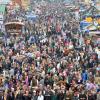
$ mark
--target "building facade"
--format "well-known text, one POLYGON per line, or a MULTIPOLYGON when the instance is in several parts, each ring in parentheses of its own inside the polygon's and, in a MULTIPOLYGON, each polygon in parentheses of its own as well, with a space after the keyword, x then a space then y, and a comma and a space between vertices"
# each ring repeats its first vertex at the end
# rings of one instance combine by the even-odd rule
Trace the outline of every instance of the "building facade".
POLYGON ((0 31, 4 31, 4 23, 6 11, 6 5, 2 4, 0 4, 0 31))

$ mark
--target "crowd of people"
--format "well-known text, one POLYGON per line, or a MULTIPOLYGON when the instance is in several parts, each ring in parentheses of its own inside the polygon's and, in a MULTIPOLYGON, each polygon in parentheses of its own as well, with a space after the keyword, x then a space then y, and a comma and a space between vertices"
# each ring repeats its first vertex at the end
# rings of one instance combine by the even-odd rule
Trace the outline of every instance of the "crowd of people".
MULTIPOLYGON (((64 23, 65 21, 60 20, 55 24, 54 17, 50 18, 50 16, 48 20, 45 19, 41 20, 42 25, 40 25, 36 23, 34 25, 35 29, 34 27, 35 32, 31 33, 25 33, 21 35, 7 35, 6 38, 6 43, 5 41, 1 43, 0 44, 0 72, 4 74, 3 75, 0 81, 2 81, 0 83, 1 87, 4 87, 4 90, 0 96, 0 100, 100 100, 100 78, 99 80, 100 74, 100 58, 96 52, 96 48, 100 49, 99 48, 99 44, 95 42, 91 39, 85 40, 90 37, 88 33, 78 33, 76 27, 74 28, 76 29, 71 30, 69 23, 64 23), (43 40, 41 40, 41 38, 43 34, 43 40), (75 35, 73 34, 76 33, 75 35)), ((75 26, 74 23, 70 25, 75 26)))

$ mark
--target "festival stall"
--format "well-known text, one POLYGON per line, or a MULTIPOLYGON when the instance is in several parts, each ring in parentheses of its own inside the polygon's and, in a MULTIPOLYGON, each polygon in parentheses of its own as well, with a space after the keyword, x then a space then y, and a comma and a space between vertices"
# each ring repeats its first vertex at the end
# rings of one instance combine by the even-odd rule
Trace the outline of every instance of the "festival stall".
POLYGON ((16 21, 9 22, 5 23, 5 29, 8 34, 18 34, 16 35, 21 34, 22 34, 23 26, 24 28, 24 23, 16 20, 16 21))

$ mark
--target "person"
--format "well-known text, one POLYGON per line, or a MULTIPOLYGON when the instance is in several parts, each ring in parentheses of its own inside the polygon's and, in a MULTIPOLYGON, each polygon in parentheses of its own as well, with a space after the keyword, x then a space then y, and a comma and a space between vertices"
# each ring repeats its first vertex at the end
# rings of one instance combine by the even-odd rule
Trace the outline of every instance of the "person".
POLYGON ((12 100, 11 91, 9 90, 7 91, 6 100, 12 100))
POLYGON ((86 71, 84 69, 82 72, 82 78, 83 82, 86 82, 88 78, 88 75, 86 71))
POLYGON ((84 92, 83 90, 81 94, 79 94, 79 100, 87 100, 87 96, 84 92))
POLYGON ((59 90, 58 94, 57 95, 57 100, 64 100, 65 95, 64 94, 62 90, 59 90))
POLYGON ((97 96, 97 100, 100 100, 100 91, 98 91, 97 96))
POLYGON ((23 91, 22 90, 20 91, 16 94, 15 100, 24 100, 23 91))
POLYGON ((51 86, 49 85, 48 84, 45 88, 44 93, 44 100, 51 100, 52 96, 51 86))
POLYGON ((31 100, 37 100, 38 99, 38 95, 36 94, 36 90, 34 90, 32 96, 31 100))
POLYGON ((29 91, 25 91, 27 92, 23 95, 24 100, 31 100, 31 95, 30 97, 29 91))
POLYGON ((90 90, 88 93, 88 100, 96 100, 97 98, 95 94, 93 94, 90 90))
POLYGON ((56 91, 53 90, 52 92, 53 92, 51 99, 52 100, 57 100, 57 95, 56 91))
POLYGON ((37 99, 38 100, 44 100, 44 96, 42 94, 42 90, 41 92, 40 90, 39 95, 37 99))
POLYGON ((78 100, 79 98, 78 96, 78 92, 76 92, 78 91, 74 92, 74 96, 73 96, 72 100, 78 100))
POLYGON ((4 91, 0 91, 0 100, 4 100, 4 91))
POLYGON ((70 92, 68 91, 66 91, 66 93, 65 100, 72 100, 72 96, 70 92))
MULTIPOLYGON (((80 35, 79 29, 79 21, 76 20, 74 14, 71 12, 65 12, 64 10, 65 8, 62 2, 49 3, 47 0, 45 0, 45 8, 44 10, 44 5, 42 5, 41 1, 37 0, 38 1, 34 0, 36 1, 36 3, 32 3, 32 8, 33 6, 37 9, 40 10, 41 14, 37 14, 37 11, 34 12, 38 15, 38 17, 35 21, 31 21, 24 16, 22 14, 26 15, 27 13, 28 12, 21 9, 17 10, 19 11, 9 12, 7 12, 7 21, 13 21, 13 20, 13 18, 17 16, 17 20, 14 19, 14 21, 18 21, 19 17, 23 16, 23 21, 21 22, 25 23, 25 31, 21 33, 16 35, 8 34, 4 35, 5 41, 4 40, 0 41, 0 70, 4 72, 8 71, 8 73, 7 74, 5 73, 3 77, 4 83, 0 84, 1 86, 5 88, 5 91, 10 91, 6 94, 7 100, 13 99, 18 100, 35 100, 39 99, 50 100, 64 100, 68 99, 75 100, 86 98, 91 100, 91 98, 95 99, 96 100, 96 95, 100 88, 95 86, 99 85, 99 59, 98 57, 99 53, 94 49, 100 49, 98 48, 98 43, 94 43, 94 39, 84 32, 80 35), (85 91, 93 91, 90 93, 81 93, 85 91), (95 53, 97 57, 92 57, 95 53), (36 7, 38 3, 39 7, 36 7), (4 78, 8 75, 8 78, 4 78), (11 91, 13 87, 14 91, 11 91), (91 41, 90 39, 86 38, 91 38, 91 41), (94 82, 94 78, 96 82, 94 82), (84 42, 87 41, 88 43, 84 42), (97 72, 98 74, 96 77, 97 72), (14 93, 15 95, 12 94, 14 93)), ((7 7, 7 10, 9 11, 9 7, 7 7)), ((12 27, 13 31, 14 27, 12 27)))

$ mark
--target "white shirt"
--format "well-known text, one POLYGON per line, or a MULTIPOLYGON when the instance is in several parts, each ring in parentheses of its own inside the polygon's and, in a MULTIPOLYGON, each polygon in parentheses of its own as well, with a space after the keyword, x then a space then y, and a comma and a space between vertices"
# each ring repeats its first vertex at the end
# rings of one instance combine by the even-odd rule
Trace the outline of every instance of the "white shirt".
POLYGON ((39 98, 36 100, 44 100, 44 96, 42 95, 37 97, 39 98))
POLYGON ((12 69, 8 72, 10 72, 10 77, 14 75, 14 69, 12 69))
POLYGON ((60 63, 57 64, 57 69, 61 68, 60 67, 60 63))
POLYGON ((98 48, 96 48, 95 51, 98 55, 98 59, 100 59, 100 52, 98 48))

